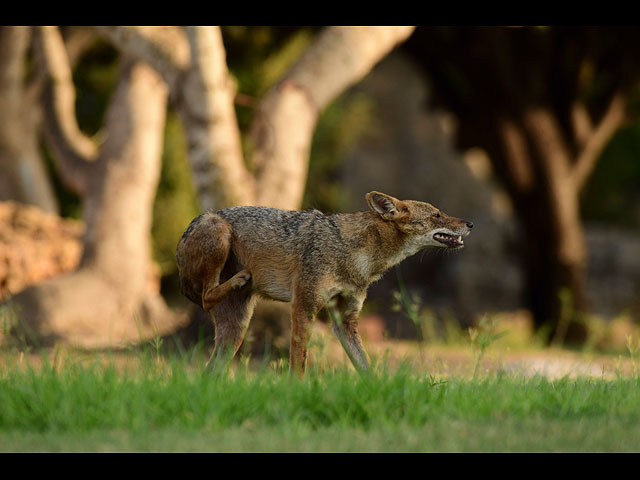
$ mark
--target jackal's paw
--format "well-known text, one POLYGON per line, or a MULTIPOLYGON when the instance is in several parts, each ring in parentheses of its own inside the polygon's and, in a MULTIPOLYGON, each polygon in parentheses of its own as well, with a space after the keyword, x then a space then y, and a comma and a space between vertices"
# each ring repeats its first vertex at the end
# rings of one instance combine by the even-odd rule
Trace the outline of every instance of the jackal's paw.
POLYGON ((250 281, 251 277, 251 273, 247 270, 243 270, 239 272, 232 278, 233 284, 233 288, 240 288, 247 284, 250 281))

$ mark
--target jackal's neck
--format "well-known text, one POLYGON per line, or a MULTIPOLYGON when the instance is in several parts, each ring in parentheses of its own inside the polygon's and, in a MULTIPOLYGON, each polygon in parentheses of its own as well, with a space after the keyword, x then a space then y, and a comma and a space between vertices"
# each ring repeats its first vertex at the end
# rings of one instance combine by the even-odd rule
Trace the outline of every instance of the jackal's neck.
POLYGON ((387 270, 415 252, 406 252, 406 235, 401 232, 390 222, 384 221, 374 212, 368 211, 351 214, 341 215, 340 223, 341 233, 348 246, 349 257, 347 269, 352 273, 367 282, 372 282, 376 280, 387 270))

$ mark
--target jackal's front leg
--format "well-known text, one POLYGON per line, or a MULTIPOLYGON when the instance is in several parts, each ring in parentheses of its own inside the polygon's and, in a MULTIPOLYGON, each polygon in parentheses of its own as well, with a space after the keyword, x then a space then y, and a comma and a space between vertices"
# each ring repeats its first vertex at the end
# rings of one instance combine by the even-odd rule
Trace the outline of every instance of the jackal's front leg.
POLYGON ((366 294, 362 293, 345 298, 340 318, 333 318, 332 330, 339 340, 355 368, 361 371, 369 369, 369 359, 362 343, 358 328, 358 319, 366 294))
POLYGON ((290 371, 303 375, 306 365, 307 351, 310 335, 311 325, 315 317, 315 310, 297 299, 293 301, 292 310, 292 323, 290 353, 290 371))

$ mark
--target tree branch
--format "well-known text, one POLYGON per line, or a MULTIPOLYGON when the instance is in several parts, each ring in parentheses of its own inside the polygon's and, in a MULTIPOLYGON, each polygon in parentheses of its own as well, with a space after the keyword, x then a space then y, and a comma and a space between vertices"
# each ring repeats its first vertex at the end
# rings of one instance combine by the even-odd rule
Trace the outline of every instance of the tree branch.
POLYGON ((560 232, 554 254, 560 265, 579 265, 584 261, 586 253, 579 220, 579 206, 577 185, 571 179, 571 155, 562 134, 562 130, 557 120, 548 108, 534 108, 526 111, 523 117, 530 143, 533 147, 536 162, 540 172, 538 191, 547 197, 549 208, 545 211, 548 215, 548 228, 555 232, 560 232))
POLYGON ((298 208, 304 191, 311 138, 318 115, 342 91, 359 80, 388 52, 412 33, 414 27, 332 27, 325 30, 279 84, 267 94, 258 111, 251 134, 256 146, 255 164, 259 188, 244 164, 241 142, 233 104, 235 89, 227 68, 221 34, 219 27, 186 27, 186 36, 177 27, 97 27, 122 50, 147 62, 161 74, 169 86, 172 98, 180 116, 189 141, 189 154, 195 186, 203 209, 254 203, 285 208, 298 208))
POLYGON ((520 126, 510 118, 505 117, 498 120, 496 127, 501 144, 505 167, 505 173, 508 177, 508 181, 515 189, 520 194, 526 194, 534 187, 535 181, 535 175, 532 166, 532 162, 527 145, 527 141, 520 126))
POLYGON ((64 38, 65 46, 69 60, 69 63, 73 68, 81 58, 94 44, 98 37, 97 31, 90 27, 70 27, 65 33, 64 38))
POLYGON ((75 91, 68 59, 62 38, 57 27, 36 27, 35 34, 35 42, 39 65, 44 82, 42 93, 44 116, 44 131, 47 142, 53 151, 57 166, 63 181, 80 196, 86 192, 86 171, 97 156, 97 149, 92 140, 82 133, 77 124, 75 113, 75 91))
POLYGON ((595 167, 597 161, 600 154, 617 129, 623 124, 625 117, 626 99, 622 93, 618 92, 613 97, 604 115, 600 121, 592 130, 574 164, 571 173, 572 179, 579 192, 584 185, 595 167))
POLYGON ((283 82, 293 83, 307 92, 318 110, 322 110, 341 93, 347 88, 365 76, 377 62, 398 44, 407 39, 416 27, 330 27, 324 30, 285 76, 283 82))
POLYGON ((571 156, 560 126, 550 110, 546 107, 528 108, 523 114, 523 124, 536 158, 536 162, 548 182, 563 181, 569 176, 571 166, 570 162, 571 156))
POLYGON ((325 107, 347 88, 363 78, 380 59, 412 33, 415 27, 329 27, 323 31, 279 83, 266 94, 258 109, 250 133, 254 148, 254 161, 257 184, 257 204, 292 209, 299 208, 305 186, 309 154, 313 132, 319 115, 325 107))
POLYGON ((84 206, 86 227, 85 244, 82 266, 91 265, 99 267, 102 273, 129 285, 132 290, 135 276, 139 282, 150 258, 148 236, 151 228, 152 206, 159 179, 167 100, 167 85, 156 71, 144 62, 125 56, 122 62, 120 78, 111 99, 105 117, 105 129, 109 134, 100 149, 99 159, 88 180, 91 194, 87 196, 84 206), (128 259, 126 268, 116 260, 121 256, 128 259))
POLYGON ((30 95, 30 87, 25 78, 25 66, 27 62, 31 37, 31 27, 21 26, 5 26, 0 29, 0 112, 2 112, 2 120, 0 127, 0 199, 11 199, 37 206, 47 211, 54 212, 58 211, 58 204, 45 168, 39 146, 39 138, 41 118, 40 100, 30 95))
POLYGON ((190 53, 187 38, 181 28, 172 26, 159 27, 139 26, 97 26, 95 28, 123 51, 148 63, 162 76, 172 92, 175 91, 181 75, 188 69, 190 62, 190 53))
POLYGON ((583 148, 593 131, 593 126, 588 112, 584 104, 580 101, 576 99, 571 108, 571 122, 575 141, 579 149, 583 148))
POLYGON ((194 181, 202 209, 220 208, 253 203, 254 195, 253 180, 244 163, 241 140, 234 107, 235 85, 229 73, 226 62, 226 55, 219 27, 186 27, 191 53, 191 65, 177 94, 176 106, 183 122, 189 143, 189 155, 194 181))
POLYGON ((29 44, 30 32, 28 27, 14 26, 5 26, 0 31, 0 89, 3 93, 3 97, 7 96, 6 100, 15 101, 19 99, 23 80, 25 55, 29 44))
MULTIPOLYGON (((71 27, 64 39, 64 44, 71 70, 73 69, 81 57, 93 44, 97 36, 95 32, 89 27, 71 27)), ((48 80, 42 71, 35 73, 25 87, 27 96, 35 102, 40 104, 43 89, 45 84, 48 80)))

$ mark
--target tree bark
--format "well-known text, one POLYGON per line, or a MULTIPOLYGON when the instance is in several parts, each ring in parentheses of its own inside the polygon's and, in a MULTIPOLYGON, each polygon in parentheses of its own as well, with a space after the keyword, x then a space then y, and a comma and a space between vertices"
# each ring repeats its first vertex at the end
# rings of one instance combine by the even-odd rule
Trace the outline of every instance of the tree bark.
POLYGON ((234 104, 235 86, 227 68, 225 52, 219 27, 187 27, 186 31, 189 40, 191 56, 191 64, 184 78, 184 83, 176 97, 180 99, 176 104, 185 129, 189 145, 189 156, 192 169, 192 175, 202 210, 221 208, 237 205, 251 204, 254 198, 254 181, 244 164, 240 133, 237 123, 234 104))

